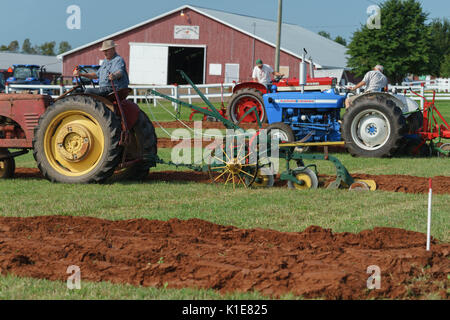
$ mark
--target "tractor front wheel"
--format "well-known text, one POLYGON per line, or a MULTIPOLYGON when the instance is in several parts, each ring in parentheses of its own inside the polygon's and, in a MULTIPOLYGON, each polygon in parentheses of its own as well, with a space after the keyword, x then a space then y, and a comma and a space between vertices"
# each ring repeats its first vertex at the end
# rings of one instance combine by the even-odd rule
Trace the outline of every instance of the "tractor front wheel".
POLYGON ((60 100, 48 108, 41 117, 35 131, 33 142, 33 154, 39 168, 44 176, 52 182, 71 183, 100 183, 106 181, 113 173, 120 160, 122 148, 119 144, 121 132, 119 119, 108 107, 101 102, 87 96, 75 95, 60 100))
MULTIPOLYGON (((14 158, 5 158, 7 159, 0 160, 0 179, 6 179, 11 178, 14 176, 15 166, 15 162, 14 158)), ((0 157, 9 156, 10 152, 6 149, 4 148, 0 148, 0 157)))

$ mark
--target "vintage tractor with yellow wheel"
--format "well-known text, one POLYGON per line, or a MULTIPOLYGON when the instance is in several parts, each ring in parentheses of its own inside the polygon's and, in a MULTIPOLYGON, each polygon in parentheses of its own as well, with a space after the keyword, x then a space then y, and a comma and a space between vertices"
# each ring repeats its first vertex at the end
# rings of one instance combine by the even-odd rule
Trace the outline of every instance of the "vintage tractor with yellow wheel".
POLYGON ((15 167, 14 157, 27 153, 31 148, 38 167, 44 176, 52 182, 73 183, 98 183, 123 179, 142 179, 146 177, 150 167, 155 166, 157 158, 156 136, 154 127, 146 115, 136 104, 126 99, 130 89, 115 91, 106 97, 82 93, 84 84, 80 83, 75 87, 56 99, 46 95, 26 94, 0 94, 0 178, 13 178, 15 167))

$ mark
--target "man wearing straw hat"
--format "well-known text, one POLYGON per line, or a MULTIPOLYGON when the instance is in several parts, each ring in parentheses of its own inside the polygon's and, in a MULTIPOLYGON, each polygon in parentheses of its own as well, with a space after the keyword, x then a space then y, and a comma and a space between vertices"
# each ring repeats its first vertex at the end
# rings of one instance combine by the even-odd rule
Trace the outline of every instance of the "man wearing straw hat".
MULTIPOLYGON (((114 85, 117 90, 128 87, 129 83, 129 80, 124 59, 117 54, 115 49, 116 45, 112 39, 104 41, 100 50, 104 52, 105 58, 97 72, 89 73, 82 73, 82 76, 91 79, 99 79, 99 88, 86 88, 85 93, 100 95, 105 96, 112 92, 112 88, 110 80, 114 80, 114 85)), ((79 69, 75 69, 73 73, 75 77, 80 75, 79 69)))

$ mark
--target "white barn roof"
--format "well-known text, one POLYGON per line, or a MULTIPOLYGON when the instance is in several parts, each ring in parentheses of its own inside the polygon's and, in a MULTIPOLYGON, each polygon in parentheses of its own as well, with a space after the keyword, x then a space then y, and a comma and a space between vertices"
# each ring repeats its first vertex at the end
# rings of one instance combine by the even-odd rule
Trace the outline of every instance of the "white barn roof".
POLYGON ((34 65, 45 66, 46 71, 52 73, 62 73, 62 61, 55 56, 36 55, 16 53, 6 52, 0 52, 0 69, 6 69, 13 66, 13 64, 27 64, 34 65))
MULTIPOLYGON (((314 63, 317 68, 345 68, 347 64, 346 47, 297 25, 284 23, 282 26, 281 45, 281 50, 297 57, 301 58, 304 47, 308 52, 307 58, 312 55, 314 63)), ((134 29, 174 13, 188 8, 244 33, 272 46, 276 45, 277 22, 269 20, 204 8, 186 5, 128 28, 89 43, 59 55, 58 59, 67 55, 134 29)))

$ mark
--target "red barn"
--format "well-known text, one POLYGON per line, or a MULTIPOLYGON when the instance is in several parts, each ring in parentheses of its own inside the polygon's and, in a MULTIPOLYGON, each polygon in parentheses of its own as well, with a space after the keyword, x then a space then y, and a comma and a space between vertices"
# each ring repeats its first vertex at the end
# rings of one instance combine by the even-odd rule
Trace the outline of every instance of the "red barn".
MULTIPOLYGON (((117 51, 126 61, 131 84, 182 84, 183 82, 176 70, 182 69, 197 83, 214 83, 250 80, 255 60, 260 59, 273 67, 274 63, 277 23, 273 21, 214 10, 186 5, 129 28, 74 49, 59 56, 63 61, 63 75, 70 76, 75 65, 100 64, 104 57, 100 49, 103 40, 112 39, 118 44, 117 51)), ((316 69, 345 68, 346 64, 345 47, 297 25, 283 24, 280 63, 280 71, 289 77, 298 77, 303 47, 314 59, 314 65, 316 69)))

